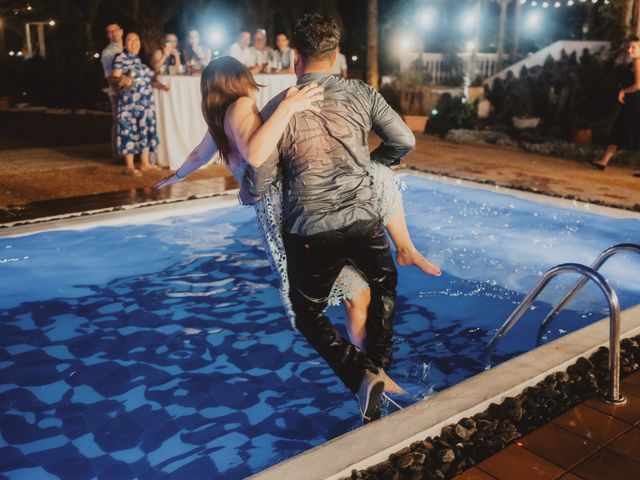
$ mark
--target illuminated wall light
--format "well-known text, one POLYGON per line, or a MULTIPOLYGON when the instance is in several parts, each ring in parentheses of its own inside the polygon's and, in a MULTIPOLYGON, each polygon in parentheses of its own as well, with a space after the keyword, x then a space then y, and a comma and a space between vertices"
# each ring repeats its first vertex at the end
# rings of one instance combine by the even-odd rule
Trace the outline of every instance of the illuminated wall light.
POLYGON ((534 7, 535 7, 539 4, 534 0, 531 5, 534 7))
POLYGON ((547 2, 543 2, 542 5, 543 8, 547 8, 549 7, 549 3, 547 2))
POLYGON ((562 4, 558 1, 557 0, 554 4, 555 9, 556 8, 559 8, 561 5, 562 4))
POLYGON ((214 46, 218 46, 222 44, 224 40, 225 34, 223 30, 218 27, 214 27, 209 30, 208 37, 209 42, 214 46))
POLYGON ((351 58, 352 62, 356 62, 358 61, 358 57, 357 55, 353 55, 351 58))
POLYGON ((93 57, 96 59, 99 59, 100 58, 100 54, 98 53, 94 53, 93 57))
POLYGON ((15 52, 13 51, 9 51, 9 55, 12 56, 16 55, 15 54, 15 52))
POLYGON ((400 41, 400 47, 405 50, 407 50, 412 47, 412 43, 410 39, 404 39, 400 41))
POLYGON ((569 0, 567 3, 568 6, 572 6, 574 5, 574 1, 573 0, 569 0))
POLYGON ((419 26, 425 29, 430 29, 435 25, 436 21, 436 13, 433 9, 429 9, 422 12, 419 17, 419 26))
POLYGON ((474 28, 478 20, 477 15, 472 11, 473 12, 468 12, 463 16, 462 21, 461 23, 463 28, 474 28))
POLYGON ((542 15, 536 11, 532 11, 527 17, 525 21, 525 26, 528 30, 535 31, 539 30, 542 23, 542 15))
POLYGON ((23 56, 23 52, 21 51, 19 51, 15 54, 18 56, 23 56))
POLYGON ((49 25, 53 27, 53 26, 57 25, 56 24, 55 20, 50 20, 48 23, 49 25))

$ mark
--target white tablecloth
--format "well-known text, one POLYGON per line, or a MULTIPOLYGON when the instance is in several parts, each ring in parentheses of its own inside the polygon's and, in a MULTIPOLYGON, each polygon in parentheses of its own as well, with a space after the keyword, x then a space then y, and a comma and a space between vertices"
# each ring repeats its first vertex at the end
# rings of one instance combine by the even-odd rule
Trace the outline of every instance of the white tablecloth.
MULTIPOLYGON (((169 93, 155 89, 157 128, 160 142, 156 156, 159 165, 176 170, 192 150, 202 139, 207 129, 201 110, 200 77, 182 76, 158 76, 159 81, 171 87, 169 93)), ((265 86, 259 90, 257 97, 257 104, 259 109, 263 108, 268 101, 283 90, 296 84, 296 76, 292 74, 254 74, 257 83, 265 86)))

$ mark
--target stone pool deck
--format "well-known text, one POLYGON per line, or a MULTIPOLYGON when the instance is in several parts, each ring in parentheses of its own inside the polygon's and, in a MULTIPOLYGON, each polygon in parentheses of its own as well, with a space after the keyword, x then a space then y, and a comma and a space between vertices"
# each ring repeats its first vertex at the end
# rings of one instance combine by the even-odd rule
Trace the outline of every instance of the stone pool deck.
MULTIPOLYGON (((197 172, 187 181, 160 192, 154 191, 151 187, 168 173, 167 169, 151 171, 137 178, 122 175, 123 167, 111 160, 109 146, 105 144, 28 148, 21 148, 0 139, 0 224, 87 210, 98 210, 156 201, 174 201, 185 198, 212 195, 238 186, 223 165, 213 165, 197 172)), ((408 156, 403 165, 423 171, 543 193, 631 209, 640 210, 640 178, 633 176, 634 169, 613 166, 602 172, 586 164, 570 160, 533 154, 514 149, 483 145, 453 144, 431 135, 417 135, 417 149, 408 156)), ((372 137, 370 145, 375 146, 378 142, 372 137)))
POLYGON ((627 399, 626 405, 618 406, 608 405, 598 399, 590 399, 519 440, 505 449, 456 477, 456 480, 634 480, 640 479, 640 371, 622 380, 622 391, 627 399))

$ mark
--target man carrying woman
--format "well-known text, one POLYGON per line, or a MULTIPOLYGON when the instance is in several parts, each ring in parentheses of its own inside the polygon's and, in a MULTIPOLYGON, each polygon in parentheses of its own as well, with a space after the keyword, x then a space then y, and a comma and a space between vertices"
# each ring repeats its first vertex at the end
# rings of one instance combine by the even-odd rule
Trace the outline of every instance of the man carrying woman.
POLYGON ((256 84, 247 68, 229 56, 216 59, 204 70, 201 83, 203 111, 209 130, 204 139, 175 173, 158 184, 159 188, 175 183, 208 162, 217 150, 241 185, 240 199, 245 203, 254 203, 267 252, 276 273, 280 278, 283 303, 291 320, 336 372, 348 388, 357 394, 364 421, 378 419, 382 391, 402 391, 384 372, 391 362, 391 339, 395 302, 396 272, 382 224, 383 219, 397 250, 396 260, 402 265, 416 265, 428 274, 439 275, 439 268, 429 262, 417 251, 408 234, 397 185, 392 172, 381 164, 397 163, 414 145, 413 135, 380 96, 362 82, 335 78, 330 74, 339 38, 336 22, 317 16, 302 18, 296 29, 296 44, 305 46, 295 64, 301 88, 284 92, 269 106, 263 125, 255 103, 256 84), (350 341, 343 339, 323 313, 326 305, 336 298, 348 304, 350 341), (369 156, 367 137, 372 127, 385 142, 369 156), (284 184, 279 183, 278 152, 273 152, 279 144, 284 184), (313 80, 324 85, 324 93, 314 85, 313 80))

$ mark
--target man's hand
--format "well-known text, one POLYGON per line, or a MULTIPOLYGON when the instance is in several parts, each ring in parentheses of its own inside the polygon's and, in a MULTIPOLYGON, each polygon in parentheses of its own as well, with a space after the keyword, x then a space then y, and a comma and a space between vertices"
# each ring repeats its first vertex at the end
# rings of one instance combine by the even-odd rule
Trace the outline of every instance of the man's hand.
POLYGON ((625 102, 625 94, 624 90, 620 90, 618 95, 618 99, 619 103, 624 104, 625 102))

